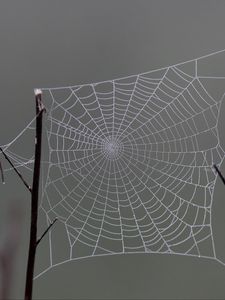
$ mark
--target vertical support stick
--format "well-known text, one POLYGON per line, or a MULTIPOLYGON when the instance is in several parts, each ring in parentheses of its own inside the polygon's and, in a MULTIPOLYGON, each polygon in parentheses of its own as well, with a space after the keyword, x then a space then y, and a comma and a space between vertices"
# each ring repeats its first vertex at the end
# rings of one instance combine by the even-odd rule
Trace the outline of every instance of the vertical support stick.
POLYGON ((41 150, 42 134, 42 120, 44 109, 42 102, 42 94, 41 90, 35 90, 36 110, 36 127, 35 150, 35 159, 34 164, 33 181, 31 197, 31 211, 30 234, 30 238, 28 258, 26 278, 25 296, 25 300, 31 300, 32 298, 33 282, 34 268, 36 251, 37 233, 38 208, 39 181, 40 177, 41 150))

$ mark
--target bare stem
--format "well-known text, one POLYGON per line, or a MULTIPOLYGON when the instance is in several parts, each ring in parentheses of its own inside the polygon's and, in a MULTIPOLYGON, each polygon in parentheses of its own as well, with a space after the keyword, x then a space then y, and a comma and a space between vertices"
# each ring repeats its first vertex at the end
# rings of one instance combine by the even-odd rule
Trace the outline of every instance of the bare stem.
POLYGON ((30 192, 32 193, 32 189, 31 188, 25 180, 22 175, 14 165, 11 160, 10 160, 8 156, 0 146, 0 151, 1 151, 5 158, 9 163, 12 167, 13 169, 22 181, 23 183, 30 192))
POLYGON ((44 237, 48 232, 50 229, 58 219, 57 218, 51 223, 50 224, 41 236, 37 241, 36 244, 36 248, 38 245, 44 237))
POLYGON ((41 91, 39 90, 35 92, 36 108, 36 127, 35 150, 34 168, 33 177, 33 181, 31 197, 31 212, 30 235, 30 240, 29 247, 28 260, 26 278, 25 296, 25 300, 32 300, 33 281, 34 269, 36 250, 37 236, 37 231, 38 209, 39 187, 40 173, 41 153, 42 135, 42 122, 43 112, 45 111, 44 107, 42 103, 41 91))

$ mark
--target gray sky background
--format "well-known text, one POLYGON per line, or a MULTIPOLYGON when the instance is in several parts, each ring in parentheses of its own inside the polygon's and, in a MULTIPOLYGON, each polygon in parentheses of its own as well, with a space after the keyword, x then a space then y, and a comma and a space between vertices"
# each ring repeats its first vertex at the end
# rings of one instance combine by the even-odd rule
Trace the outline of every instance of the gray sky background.
MULTIPOLYGON (((99 0, 61 1, 21 1, 1 0, 0 7, 0 83, 1 88, 0 111, 0 146, 11 141, 34 116, 34 103, 33 88, 38 87, 54 87, 101 81, 131 75, 174 64, 210 53, 225 48, 224 30, 225 26, 225 1, 190 0, 186 1, 177 0, 137 1, 129 0, 116 1, 99 0)), ((208 299, 225 298, 225 268, 215 262, 193 258, 158 255, 130 255, 88 259, 65 264, 47 273, 34 282, 34 299, 74 299, 78 298, 101 299, 111 298, 160 299, 208 299)), ((7 207, 15 200, 20 202, 25 211, 22 239, 18 255, 15 276, 14 298, 21 299, 23 295, 28 240, 29 196, 16 177, 12 175, 7 178, 7 184, 1 188, 0 220, 1 232, 4 232, 4 223, 7 207)), ((225 253, 225 232, 225 206, 221 201, 216 208, 218 218, 214 219, 221 254, 225 253)), ((223 186, 217 182, 214 202, 224 197, 223 186)), ((221 61, 225 76, 225 68, 221 61)))

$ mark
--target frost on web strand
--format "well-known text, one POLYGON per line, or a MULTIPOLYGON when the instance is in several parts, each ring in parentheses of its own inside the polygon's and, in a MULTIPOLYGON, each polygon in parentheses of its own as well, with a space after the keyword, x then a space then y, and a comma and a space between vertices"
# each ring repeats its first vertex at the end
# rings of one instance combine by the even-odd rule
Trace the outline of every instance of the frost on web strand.
POLYGON ((42 89, 44 102, 48 103, 48 114, 45 124, 48 143, 49 158, 44 163, 45 171, 40 208, 41 214, 46 216, 48 222, 53 221, 56 217, 60 220, 51 231, 45 245, 47 266, 37 267, 37 275, 61 263, 75 259, 94 256, 133 253, 153 253, 176 254, 217 259, 212 230, 212 204, 216 175, 212 170, 212 164, 220 165, 225 154, 219 142, 218 124, 219 114, 224 92, 224 77, 211 74, 204 75, 201 70, 202 65, 213 57, 225 54, 222 52, 158 70, 123 78, 96 83, 67 87, 42 89), (219 81, 223 91, 217 96, 212 88, 213 83, 218 88, 219 81))

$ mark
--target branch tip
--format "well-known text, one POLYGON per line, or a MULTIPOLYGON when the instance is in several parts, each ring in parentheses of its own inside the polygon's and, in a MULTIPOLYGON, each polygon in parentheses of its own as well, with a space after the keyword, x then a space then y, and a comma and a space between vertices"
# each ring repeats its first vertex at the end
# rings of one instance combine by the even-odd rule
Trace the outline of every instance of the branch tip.
POLYGON ((34 89, 34 92, 35 96, 41 95, 42 94, 42 90, 40 89, 34 89))

